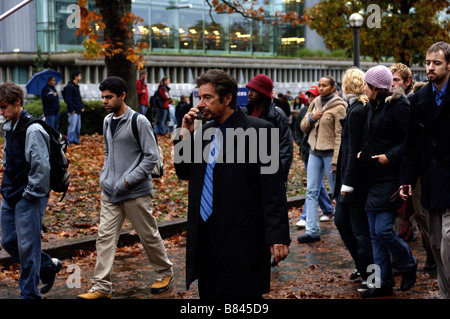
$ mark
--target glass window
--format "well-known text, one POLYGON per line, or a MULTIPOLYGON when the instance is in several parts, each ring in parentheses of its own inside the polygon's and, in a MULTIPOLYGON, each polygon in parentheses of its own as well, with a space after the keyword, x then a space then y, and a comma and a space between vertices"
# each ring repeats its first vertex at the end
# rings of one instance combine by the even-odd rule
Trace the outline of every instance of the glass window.
POLYGON ((179 11, 179 25, 180 45, 180 49, 203 50, 203 12, 197 10, 193 11, 192 9, 184 9, 179 11))
POLYGON ((176 10, 166 10, 165 7, 157 6, 152 6, 151 15, 151 25, 150 29, 151 47, 153 49, 174 49, 176 40, 178 40, 178 36, 176 10))
POLYGON ((74 1, 64 0, 55 0, 55 10, 56 14, 55 18, 57 34, 57 44, 81 45, 83 41, 83 37, 77 37, 77 28, 69 28, 67 24, 68 17, 74 12, 66 8, 70 5, 75 3, 74 1))
POLYGON ((208 14, 206 16, 206 20, 204 32, 206 50, 225 50, 225 44, 227 36, 226 34, 226 30, 228 19, 227 14, 212 14, 213 18, 208 14))
POLYGON ((230 42, 230 51, 244 51, 251 52, 251 22, 247 19, 245 19, 241 16, 237 14, 233 14, 229 16, 230 20, 229 36, 230 42))

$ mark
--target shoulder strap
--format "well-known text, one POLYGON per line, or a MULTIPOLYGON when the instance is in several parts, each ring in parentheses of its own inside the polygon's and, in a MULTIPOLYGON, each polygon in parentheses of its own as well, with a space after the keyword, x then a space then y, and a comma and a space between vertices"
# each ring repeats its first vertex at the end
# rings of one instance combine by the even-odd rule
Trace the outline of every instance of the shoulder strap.
POLYGON ((132 122, 131 122, 133 134, 140 148, 142 152, 142 150, 140 142, 138 129, 137 126, 137 118, 139 115, 139 113, 135 112, 132 117, 132 122))

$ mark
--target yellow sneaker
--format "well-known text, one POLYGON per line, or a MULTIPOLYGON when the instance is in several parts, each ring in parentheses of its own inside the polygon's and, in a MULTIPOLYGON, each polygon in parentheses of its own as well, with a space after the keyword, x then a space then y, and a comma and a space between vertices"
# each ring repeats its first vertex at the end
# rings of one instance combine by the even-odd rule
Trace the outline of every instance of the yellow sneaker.
POLYGON ((172 275, 173 276, 162 277, 158 277, 155 281, 151 287, 151 291, 152 293, 156 293, 163 292, 169 289, 170 283, 174 280, 174 276, 172 275))
POLYGON ((105 294, 100 292, 93 288, 94 289, 89 290, 89 292, 84 294, 81 294, 77 296, 77 299, 109 299, 111 298, 111 294, 105 294))

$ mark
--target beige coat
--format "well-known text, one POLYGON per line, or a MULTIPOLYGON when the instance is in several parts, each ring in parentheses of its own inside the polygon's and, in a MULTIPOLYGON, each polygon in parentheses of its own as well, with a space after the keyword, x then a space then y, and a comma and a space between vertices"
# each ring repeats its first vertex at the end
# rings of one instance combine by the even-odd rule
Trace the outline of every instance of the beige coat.
POLYGON ((333 97, 323 108, 320 96, 312 101, 305 116, 302 120, 300 126, 301 130, 306 134, 310 132, 308 142, 312 150, 334 150, 333 157, 331 163, 336 165, 340 147, 342 126, 340 120, 345 118, 346 114, 347 103, 343 99, 338 96, 333 97), (312 124, 309 119, 309 115, 320 110, 324 111, 323 115, 319 120, 312 124))

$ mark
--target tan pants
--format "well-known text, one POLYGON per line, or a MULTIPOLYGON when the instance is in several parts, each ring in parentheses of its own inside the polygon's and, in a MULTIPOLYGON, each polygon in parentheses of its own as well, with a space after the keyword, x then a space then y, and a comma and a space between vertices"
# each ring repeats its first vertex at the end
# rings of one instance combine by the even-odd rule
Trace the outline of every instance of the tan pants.
POLYGON ((431 246, 437 266, 438 284, 442 297, 446 299, 450 299, 450 208, 445 209, 439 209, 428 211, 429 223, 429 237, 431 246))
POLYGON ((123 223, 126 216, 130 220, 134 228, 137 232, 148 257, 150 264, 158 275, 165 276, 169 276, 173 275, 173 271, 172 264, 168 258, 163 242, 158 229, 156 220, 152 214, 152 196, 150 195, 128 200, 118 203, 111 203, 106 195, 102 192, 101 199, 101 203, 100 224, 96 243, 97 259, 93 278, 94 288, 103 293, 111 293, 112 289, 111 274, 113 264, 118 240, 123 223))

